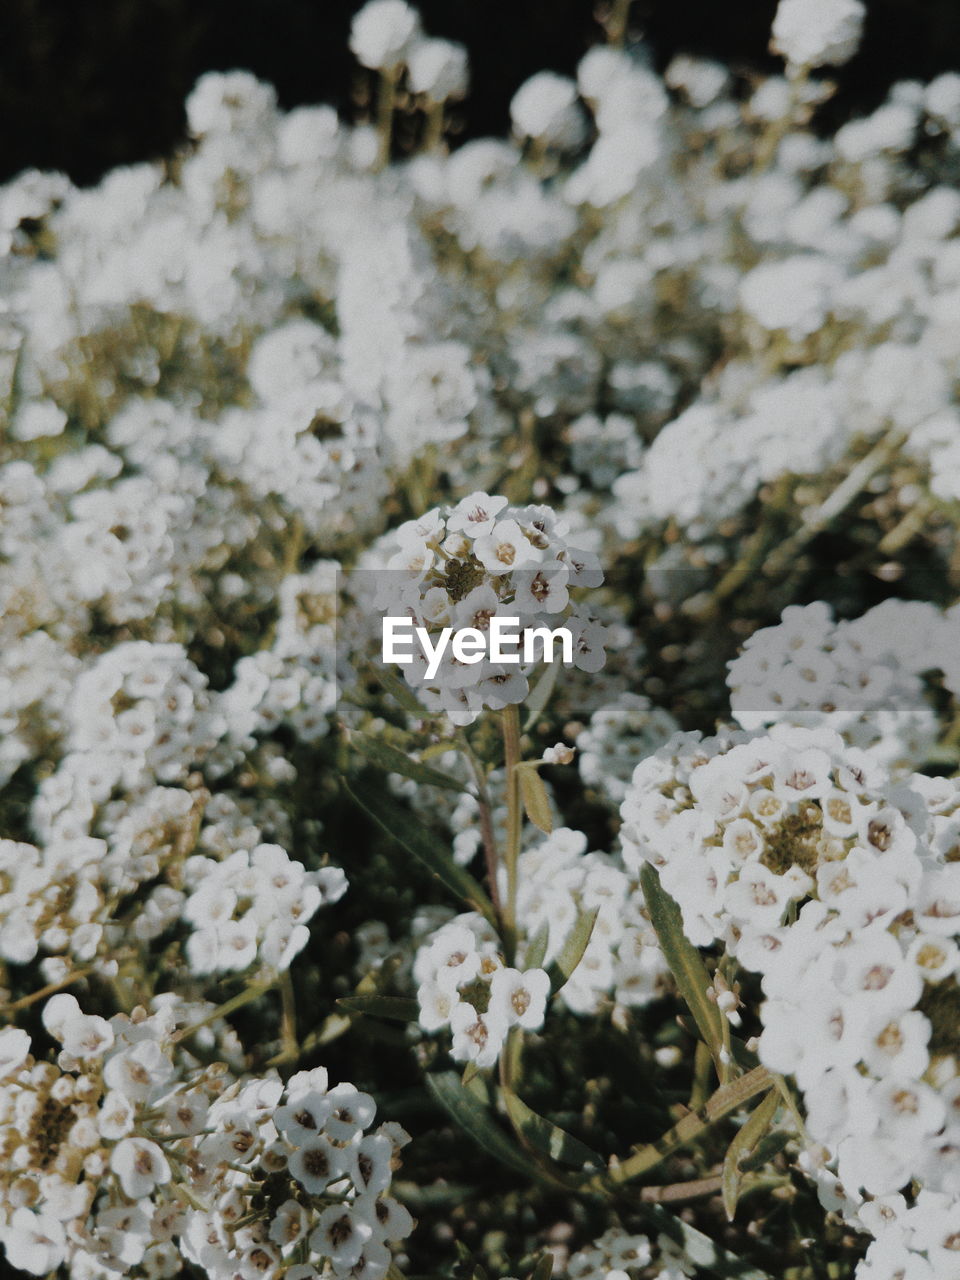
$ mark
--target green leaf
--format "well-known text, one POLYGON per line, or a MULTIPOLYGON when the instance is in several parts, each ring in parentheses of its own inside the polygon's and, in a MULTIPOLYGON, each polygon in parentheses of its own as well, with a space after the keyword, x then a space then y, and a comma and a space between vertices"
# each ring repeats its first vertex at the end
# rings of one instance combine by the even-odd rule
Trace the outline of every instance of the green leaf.
POLYGON ((415 999, 377 995, 345 997, 337 999, 335 1004, 347 1013, 377 1017, 404 1022, 417 1022, 419 1015, 419 1002, 415 999))
POLYGON ((343 779, 345 791, 362 808, 387 835, 394 839, 444 884, 454 896, 466 902, 485 917, 493 927, 497 927, 496 915, 489 899, 480 885, 468 872, 454 861, 447 843, 419 824, 414 815, 385 796, 372 794, 365 790, 361 796, 343 779))
POLYGON ((548 797, 544 783, 535 769, 520 765, 516 770, 520 786, 520 790, 526 813, 531 822, 547 835, 553 831, 553 821, 548 797))
POLYGON ((645 863, 640 873, 640 881, 650 918, 665 958, 682 997, 690 1009, 702 1038, 709 1048, 719 1071, 721 1050, 723 1046, 721 1013, 716 1004, 707 998, 707 992, 712 984, 700 954, 684 933, 680 908, 675 901, 662 887, 658 873, 651 864, 645 863))
POLYGON ((734 1220, 742 1178, 741 1161, 753 1151, 772 1123, 780 1102, 777 1092, 772 1089, 763 1098, 738 1131, 729 1146, 723 1163, 722 1178, 722 1196, 724 1208, 729 1222, 734 1220))
POLYGON ((552 994, 559 990, 570 978, 578 966, 589 943, 600 907, 595 907, 588 910, 581 911, 558 956, 548 967, 547 971, 550 977, 552 994))
POLYGON ((530 1280, 551 1280, 553 1271, 554 1259, 552 1254, 548 1253, 544 1253, 538 1261, 535 1268, 530 1277, 530 1280))
POLYGON ((511 1089, 502 1089, 502 1095, 505 1106, 513 1124, 533 1147, 542 1152, 555 1162, 579 1170, 587 1168, 602 1168, 604 1164, 603 1158, 581 1141, 544 1117, 535 1112, 511 1089))
POLYGON ((778 1129, 766 1134, 757 1144, 754 1150, 740 1160, 740 1171, 745 1174, 758 1171, 773 1160, 788 1144, 795 1136, 789 1129, 778 1129))
POLYGON ((473 1139, 482 1149, 505 1165, 526 1176, 533 1176, 539 1181, 543 1181, 543 1173, 521 1151, 475 1094, 463 1088, 457 1073, 427 1074, 425 1078, 430 1092, 459 1128, 473 1139))
POLYGON ((548 946, 550 927, 549 921, 544 921, 534 936, 529 942, 525 951, 523 963, 525 968, 538 968, 542 967, 548 946))
POLYGON ((557 682, 561 664, 557 662, 551 662, 546 664, 544 671, 537 680, 526 702, 525 707, 527 713, 524 728, 529 730, 543 713, 549 701, 557 682))
POLYGON ((431 712, 422 705, 406 682, 385 666, 374 664, 372 668, 376 679, 389 694, 407 711, 417 719, 422 720, 433 718, 431 712))
POLYGON ((350 733, 348 741, 351 747, 355 748, 374 764, 382 769, 408 777, 420 783, 460 792, 465 790, 465 785, 453 777, 432 768, 414 759, 398 748, 370 734, 355 731, 350 733))

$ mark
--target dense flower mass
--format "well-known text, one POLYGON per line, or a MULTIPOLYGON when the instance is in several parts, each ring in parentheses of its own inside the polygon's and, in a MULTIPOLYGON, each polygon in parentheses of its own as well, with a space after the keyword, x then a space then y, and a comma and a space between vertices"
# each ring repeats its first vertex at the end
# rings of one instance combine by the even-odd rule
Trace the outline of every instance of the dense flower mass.
POLYGON ((395 1152, 410 1139, 398 1125, 387 1123, 372 1131, 376 1103, 348 1082, 330 1086, 324 1068, 299 1072, 284 1083, 277 1077, 231 1079, 223 1062, 205 1067, 176 1042, 202 1008, 160 998, 153 1013, 141 1008, 109 1020, 84 1013, 74 996, 63 994, 50 998, 43 1010, 44 1029, 62 1046, 55 1063, 34 1059, 28 1034, 11 1026, 0 1033, 4 1145, 10 1156, 2 1178, 3 1240, 11 1266, 41 1276, 66 1265, 72 1274, 138 1274, 155 1277, 176 1276, 184 1260, 208 1275, 313 1275, 325 1261, 335 1276, 383 1276, 391 1257, 384 1241, 398 1241, 412 1230, 410 1214, 388 1195, 395 1152))
POLYGON ((574 74, 538 70, 511 97, 509 136, 453 145, 471 82, 465 49, 428 33, 406 0, 371 0, 353 16, 354 120, 321 105, 281 111, 274 90, 245 71, 204 74, 185 103, 189 137, 173 157, 116 170, 89 189, 31 170, 0 190, 0 1245, 15 1272, 80 1280, 201 1274, 213 1280, 483 1280, 510 1272, 525 1280, 673 1280, 697 1274, 823 1280, 958 1280, 960 1251, 960 324, 960 73, 896 84, 877 108, 830 131, 819 112, 874 16, 860 0, 780 0, 769 37, 784 74, 746 75, 699 56, 679 55, 660 74, 622 4, 607 6, 574 74), (570 658, 536 649, 515 662, 411 645, 409 662, 380 661, 385 617, 438 644, 448 630, 570 632, 570 658))
MULTIPOLYGON (((592 614, 573 603, 570 592, 599 585, 604 577, 596 555, 570 544, 565 525, 548 506, 509 507, 505 498, 475 491, 451 509, 437 509, 404 524, 377 544, 372 555, 385 555, 385 564, 364 587, 373 594, 373 605, 389 616, 406 617, 432 634, 446 627, 489 633, 492 618, 511 618, 518 633, 550 631, 562 623, 571 635, 570 658, 577 670, 594 673, 603 666, 605 629, 592 614)), ((516 662, 510 665, 487 658, 477 664, 458 661, 452 647, 444 651, 438 671, 431 671, 424 648, 414 649, 404 668, 404 678, 423 695, 429 708, 443 711, 455 725, 470 724, 485 706, 495 710, 524 701, 529 693, 529 674, 541 664, 548 652, 541 638, 531 660, 519 647, 516 662)))

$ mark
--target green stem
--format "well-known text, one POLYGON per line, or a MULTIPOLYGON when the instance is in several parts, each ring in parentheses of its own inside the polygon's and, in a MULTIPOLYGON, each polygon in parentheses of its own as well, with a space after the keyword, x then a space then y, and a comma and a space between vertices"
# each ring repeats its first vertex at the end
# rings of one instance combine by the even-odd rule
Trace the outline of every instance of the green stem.
POLYGON ((904 444, 905 436, 899 428, 891 428, 879 441, 851 470, 845 478, 820 506, 805 519, 802 527, 780 545, 765 563, 764 570, 769 576, 784 571, 790 567, 802 550, 854 501, 874 475, 894 457, 904 444))
POLYGON ((506 872, 506 899, 502 907, 502 915, 507 963, 512 964, 515 958, 517 939, 516 913, 518 882, 518 866, 522 828, 522 808, 517 767, 521 757, 519 712, 516 704, 511 704, 502 711, 502 725, 506 779, 507 817, 506 847, 504 860, 506 872))
POLYGON ((279 985, 282 1005, 281 1022, 281 1042, 282 1058, 285 1063, 294 1063, 298 1060, 299 1052, 295 996, 291 977, 288 970, 281 974, 279 985))
POLYGON ((444 131, 445 109, 444 102, 430 102, 426 110, 426 125, 424 130, 422 147, 425 152, 432 152, 438 150, 442 144, 444 131))
POLYGON ((49 984, 5 1006, 3 1011, 5 1015, 17 1012, 32 1005, 36 1002, 56 993, 90 975, 94 971, 92 967, 77 970, 64 978, 49 984))
POLYGON ((395 67, 383 71, 381 75, 377 104, 377 127, 379 135, 378 169, 382 169, 389 163, 393 130, 393 115, 396 96, 396 90, 401 68, 395 67))
POLYGON ((465 733, 460 731, 457 736, 472 774, 477 791, 481 836, 490 897, 498 917, 502 921, 502 909, 498 881, 499 855, 493 825, 493 809, 483 765, 478 759, 465 733))
POLYGON ((172 1038, 176 1042, 184 1040, 199 1030, 220 1018, 227 1016, 266 993, 274 983, 255 983, 245 988, 236 995, 211 1011, 206 1015, 191 1025, 178 1031, 172 1038))
POLYGON ((631 0, 613 0, 609 16, 604 24, 608 42, 613 47, 622 47, 625 42, 631 0))
POLYGON ((655 1142, 648 1144, 623 1161, 596 1177, 595 1182, 618 1185, 644 1175, 659 1165, 671 1153, 697 1139, 709 1126, 739 1108, 748 1100, 774 1086, 774 1080, 766 1069, 760 1066, 729 1084, 720 1087, 699 1111, 689 1113, 655 1142))

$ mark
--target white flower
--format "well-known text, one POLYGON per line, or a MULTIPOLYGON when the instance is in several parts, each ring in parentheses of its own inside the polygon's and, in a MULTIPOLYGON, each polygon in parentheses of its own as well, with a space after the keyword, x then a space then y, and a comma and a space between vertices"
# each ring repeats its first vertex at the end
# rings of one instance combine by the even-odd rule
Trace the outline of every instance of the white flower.
POLYGON ((477 490, 460 501, 453 509, 446 522, 448 532, 464 531, 474 538, 488 534, 492 531, 497 516, 507 504, 507 499, 501 496, 493 496, 477 490))
POLYGON ((510 113, 514 128, 519 135, 539 139, 548 144, 563 148, 576 147, 584 137, 585 127, 583 115, 577 101, 577 87, 574 81, 546 70, 537 74, 523 84, 511 100, 510 113))
POLYGON ((842 279, 842 273, 835 263, 820 255, 802 254, 782 261, 761 263, 745 275, 740 286, 740 297, 745 310, 765 329, 786 331, 791 338, 800 339, 816 331, 823 325, 832 305, 833 297, 842 279))
POLYGON ((106 1094, 101 1104, 98 1119, 99 1132, 106 1140, 115 1141, 128 1135, 134 1127, 136 1116, 136 1109, 132 1100, 119 1090, 113 1089, 106 1094))
POLYGON ((330 1106, 330 1111, 325 1124, 325 1131, 331 1139, 338 1143, 348 1143, 354 1141, 362 1131, 372 1124, 376 1114, 376 1103, 369 1095, 358 1090, 352 1084, 344 1082, 335 1086, 326 1095, 326 1100, 330 1106))
POLYGON ((350 48, 363 65, 372 69, 389 70, 403 62, 419 31, 419 18, 415 10, 402 0, 370 0, 353 18, 350 37, 350 48))
POLYGON ((312 1195, 321 1195, 329 1185, 343 1174, 343 1159, 338 1149, 322 1135, 305 1142, 289 1157, 288 1166, 291 1175, 312 1195))
POLYGON ((21 440, 28 441, 44 437, 51 437, 61 435, 67 423, 67 415, 52 401, 30 401, 20 408, 14 418, 11 430, 14 437, 21 440))
POLYGON ((434 1032, 449 1024, 451 1015, 459 1002, 459 996, 454 988, 434 982, 420 984, 417 991, 419 1009, 418 1022, 425 1031, 434 1032))
POLYGON ((472 1061, 480 1068, 492 1066, 496 1062, 508 1030, 508 1024, 504 1017, 493 1011, 480 1015, 473 1006, 466 1002, 462 1002, 453 1010, 450 1023, 453 1036, 451 1053, 455 1059, 461 1061, 472 1061))
POLYGON ((515 519, 505 519, 497 522, 490 533, 477 538, 474 544, 474 553, 488 571, 494 574, 504 574, 542 558, 524 535, 515 519))
POLYGON ((811 68, 826 65, 839 65, 849 60, 858 48, 866 10, 861 0, 780 0, 772 27, 772 46, 790 63, 797 67, 811 68))
POLYGON ((351 1178, 356 1188, 363 1194, 377 1195, 387 1189, 391 1180, 391 1164, 394 1154, 394 1145, 382 1128, 378 1131, 364 1136, 350 1147, 349 1153, 352 1161, 351 1178))
POLYGON ((125 1194, 132 1199, 139 1199, 151 1195, 156 1187, 170 1181, 171 1175, 170 1167, 160 1147, 149 1140, 137 1137, 125 1137, 119 1142, 111 1154, 110 1167, 117 1177, 125 1194))
POLYGON ((423 93, 436 102, 465 97, 469 82, 468 57, 466 49, 460 44, 440 39, 421 39, 414 44, 408 59, 408 78, 411 89, 418 93, 423 93))
POLYGON ((9 1223, 1 1230, 8 1263, 15 1269, 42 1276, 57 1270, 66 1257, 66 1237, 63 1225, 52 1216, 33 1212, 27 1208, 18 1208, 13 1213, 9 1223))
POLYGON ((120 1049, 108 1058, 104 1067, 104 1079, 107 1085, 134 1101, 145 1102, 156 1088, 167 1083, 175 1073, 173 1063, 156 1040, 144 1039, 128 1047, 120 1049))
POLYGON ((320 1215, 318 1224, 310 1237, 310 1246, 312 1250, 330 1260, 338 1274, 346 1274, 357 1263, 364 1247, 372 1235, 372 1227, 352 1205, 330 1205, 320 1215))
POLYGON ((551 614, 564 610, 569 602, 569 593, 567 587, 569 575, 568 567, 558 559, 541 563, 535 571, 519 569, 514 578, 515 585, 514 606, 522 613, 534 613, 541 611, 551 614))
POLYGON ((31 1046, 31 1039, 27 1031, 14 1027, 7 1027, 0 1030, 0 1078, 8 1076, 19 1070, 29 1054, 31 1046))
POLYGON ((269 1239, 281 1248, 294 1244, 302 1238, 307 1227, 308 1217, 306 1209, 295 1200, 290 1199, 284 1202, 276 1212, 270 1226, 269 1239))
POLYGON ((105 1019, 96 1015, 79 1014, 65 1019, 61 1026, 61 1037, 65 1053, 72 1057, 79 1059, 98 1057, 112 1047, 115 1038, 113 1029, 105 1019))
POLYGON ((528 1030, 535 1030, 542 1026, 545 1017, 546 1003, 550 993, 550 976, 542 969, 529 969, 522 972, 511 968, 501 968, 492 975, 490 986, 490 1002, 488 1016, 528 1030))

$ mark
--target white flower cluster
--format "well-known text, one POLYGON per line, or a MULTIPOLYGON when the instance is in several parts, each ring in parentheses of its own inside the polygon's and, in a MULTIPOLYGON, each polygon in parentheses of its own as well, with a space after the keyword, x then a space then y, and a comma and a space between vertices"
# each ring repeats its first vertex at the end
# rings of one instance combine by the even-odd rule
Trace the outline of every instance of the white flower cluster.
POLYGON ((452 1035, 451 1053, 455 1060, 473 1062, 480 1068, 494 1065, 513 1026, 534 1031, 543 1025, 551 980, 541 967, 522 971, 505 965, 494 934, 480 917, 469 913, 441 926, 419 950, 414 960, 413 973, 420 1007, 419 1024, 427 1033, 449 1028, 452 1035))
POLYGON ((237 1276, 306 1279, 326 1264, 334 1276, 378 1280, 391 1264, 387 1241, 399 1241, 413 1229, 409 1213, 388 1194, 396 1152, 409 1138, 399 1126, 388 1123, 369 1133, 375 1114, 374 1100, 347 1083, 330 1087, 323 1067, 294 1075, 286 1084, 274 1076, 229 1080, 225 1063, 202 1067, 176 1046, 177 1033, 198 1009, 161 996, 153 1013, 140 1009, 108 1019, 84 1013, 73 995, 56 995, 43 1008, 43 1026, 62 1046, 56 1064, 35 1060, 27 1032, 11 1026, 0 1033, 0 1132, 5 1158, 0 1180, 0 1235, 10 1266, 37 1276, 67 1265, 73 1275, 132 1275, 161 1278, 179 1275, 184 1259, 213 1280, 237 1276))
POLYGON ((661 1235, 654 1246, 648 1236, 629 1233, 621 1227, 611 1227, 601 1236, 571 1256, 564 1272, 572 1280, 634 1280, 639 1272, 653 1280, 679 1280, 695 1273, 693 1267, 668 1237, 661 1235))
POLYGON ((960 783, 916 774, 897 781, 863 751, 848 747, 831 730, 777 727, 768 735, 739 733, 711 739, 682 734, 638 767, 622 808, 624 857, 629 866, 645 858, 658 866, 662 883, 680 904, 686 934, 700 946, 719 938, 745 968, 763 974, 761 1060, 773 1070, 793 1074, 804 1096, 809 1134, 834 1158, 844 1192, 854 1209, 863 1196, 892 1196, 914 1179, 929 1191, 960 1197, 960 1134, 955 1113, 960 1091, 960 1062, 956 1042, 960 962, 960 902, 957 858, 960 833, 960 783))
MULTIPOLYGON (((589 942, 573 974, 556 992, 556 998, 574 1013, 590 1015, 612 1006, 641 1007, 663 992, 667 969, 635 879, 625 872, 617 856, 587 850, 587 839, 581 832, 559 826, 547 837, 540 837, 519 855, 517 911, 527 941, 520 949, 521 958, 539 936, 546 938, 542 964, 548 966, 557 959, 582 913, 597 911, 589 942)), ((477 1061, 482 1066, 496 1061, 504 1036, 512 1024, 535 1030, 542 1025, 549 989, 548 975, 542 968, 505 969, 492 933, 481 916, 470 912, 444 924, 421 943, 412 968, 421 1006, 420 1025, 429 1033, 450 1026, 454 1032, 453 1057, 477 1061), (525 1013, 517 1018, 517 990, 525 1013)), ((506 892, 506 879, 501 876, 501 892, 506 892)))
POLYGON ((426 37, 422 34, 418 12, 401 0, 371 0, 356 15, 351 28, 350 47, 360 62, 368 68, 394 72, 405 63, 410 89, 436 103, 464 97, 468 84, 468 69, 466 49, 455 42, 426 37))
MULTIPOLYGON (((398 528, 375 548, 384 567, 374 572, 374 607, 387 616, 407 617, 433 635, 448 627, 488 632, 493 616, 517 618, 519 631, 563 625, 571 634, 573 667, 593 673, 603 666, 605 629, 591 614, 571 600, 572 589, 598 586, 604 578, 595 554, 570 543, 566 524, 549 506, 512 507, 505 498, 477 491, 452 507, 436 508, 398 528)), ((403 676, 430 710, 442 711, 457 725, 473 723, 483 708, 499 709, 524 701, 529 691, 529 676, 541 657, 508 665, 485 658, 475 663, 458 662, 451 646, 443 654, 436 674, 427 675, 428 657, 422 648, 412 650, 413 660, 403 665, 403 676)))
POLYGON ((182 918, 194 928, 185 948, 191 972, 201 974, 247 969, 258 962, 272 973, 284 971, 310 938, 307 925, 321 905, 337 902, 348 886, 342 870, 332 867, 308 872, 277 845, 261 844, 248 853, 241 848, 219 863, 205 856, 189 857, 184 866, 184 883, 191 889, 182 907, 182 918))
MULTIPOLYGON (((287 726, 302 742, 314 742, 326 736, 337 699, 336 659, 337 631, 336 561, 320 561, 305 573, 285 575, 277 589, 278 614, 271 645, 239 659, 234 668, 234 681, 219 698, 216 706, 225 720, 228 743, 240 753, 252 751, 259 737, 266 737, 281 726, 287 726)), ((227 751, 224 764, 234 763, 234 751, 227 751)))
POLYGON ((866 11, 863 0, 780 0, 772 26, 772 45, 795 68, 813 68, 825 65, 837 65, 848 61, 858 47, 866 11))
POLYGON ((834 728, 849 745, 867 750, 872 758, 888 767, 920 768, 926 761, 941 731, 933 705, 924 699, 925 687, 919 673, 940 670, 946 687, 956 695, 960 690, 960 615, 943 613, 931 604, 890 601, 851 621, 833 621, 829 607, 821 603, 785 608, 780 625, 755 631, 744 643, 742 654, 728 665, 732 717, 745 729, 754 730, 777 723, 834 728))
POLYGON ((579 733, 576 740, 580 773, 585 783, 596 789, 616 806, 622 802, 635 766, 644 757, 663 745, 680 727, 666 710, 656 707, 644 696, 625 691, 616 701, 599 706, 591 716, 588 726, 579 733))
POLYGON ((560 826, 519 855, 518 914, 531 941, 544 928, 548 936, 545 964, 557 959, 580 913, 598 909, 589 943, 570 979, 559 989, 558 998, 574 1013, 595 1014, 611 1002, 628 1007, 642 1007, 662 992, 667 970, 655 933, 644 913, 644 905, 635 878, 626 872, 618 856, 588 850, 584 833, 560 826))

